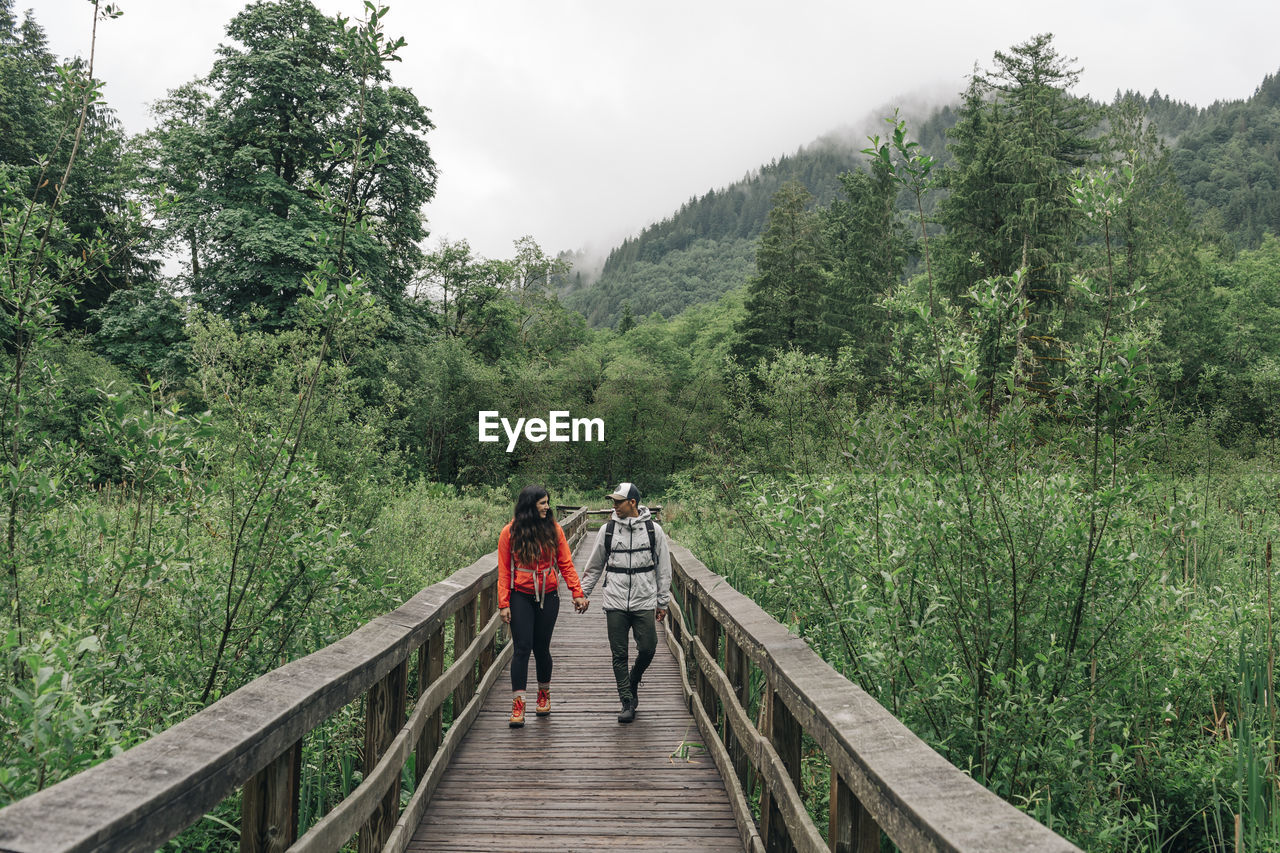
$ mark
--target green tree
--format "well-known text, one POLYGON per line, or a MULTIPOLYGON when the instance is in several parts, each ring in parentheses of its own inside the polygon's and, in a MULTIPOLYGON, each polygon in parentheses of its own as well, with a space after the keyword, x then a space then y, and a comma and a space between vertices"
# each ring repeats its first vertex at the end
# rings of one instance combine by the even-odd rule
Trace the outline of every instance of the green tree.
POLYGON ((822 298, 826 285, 822 236, 818 215, 811 207, 814 198, 802 185, 790 181, 776 192, 765 230, 761 236, 756 259, 757 273, 749 282, 745 316, 739 330, 742 339, 736 353, 740 359, 755 363, 770 352, 793 346, 809 351, 817 350, 823 342, 820 317, 825 309, 822 298))
MULTIPOLYGON (((946 229, 938 251, 941 279, 953 298, 983 279, 1010 276, 1021 267, 1026 270, 1020 280, 1031 307, 1027 334, 1035 358, 1055 357, 1055 313, 1064 301, 1071 275, 1069 263, 1075 241, 1076 213, 1069 188, 1072 171, 1087 163, 1100 146, 1087 135, 1100 118, 1095 108, 1068 93, 1081 72, 1055 49, 1050 34, 1041 34, 1004 52, 996 52, 994 69, 974 72, 948 146, 954 162, 944 171, 944 185, 951 191, 939 206, 938 219, 946 229)), ((1037 375, 1032 381, 1047 392, 1049 377, 1037 375)))
MULTIPOLYGON (((222 46, 208 78, 174 92, 160 106, 160 123, 151 145, 154 169, 163 178, 179 174, 178 191, 187 201, 166 212, 166 234, 187 246, 191 286, 202 303, 223 313, 242 313, 253 302, 268 309, 268 324, 294 323, 291 308, 302 287, 302 275, 317 264, 313 235, 342 231, 343 243, 322 247, 321 259, 343 255, 352 268, 362 270, 374 295, 394 310, 400 307, 405 285, 421 263, 420 241, 427 236, 420 210, 434 192, 437 171, 424 135, 434 126, 412 92, 391 84, 386 63, 367 62, 360 30, 321 13, 309 0, 259 1, 248 6, 227 25, 227 36, 236 43, 222 46), (334 227, 349 216, 350 228, 334 227)), ((369 5, 373 16, 386 13, 369 5)))
POLYGON ((901 277, 906 258, 907 236, 897 220, 894 206, 895 188, 889 171, 874 164, 870 171, 857 170, 839 175, 845 197, 834 201, 820 215, 824 239, 830 255, 830 275, 825 286, 826 298, 823 316, 828 328, 827 348, 832 354, 839 346, 852 346, 865 375, 882 375, 888 363, 888 321, 879 301, 901 277))
POLYGON ((616 328, 616 332, 620 335, 624 335, 629 331, 636 326, 636 321, 629 301, 623 301, 622 315, 618 321, 616 328))
POLYGON ((62 325, 80 329, 90 325, 92 312, 102 306, 113 292, 153 281, 160 267, 154 257, 153 236, 134 200, 138 174, 137 158, 113 112, 97 94, 85 105, 78 80, 89 77, 91 69, 78 59, 59 67, 47 46, 43 30, 29 12, 20 25, 14 16, 12 0, 0 0, 0 171, 25 197, 49 206, 57 196, 58 218, 67 226, 63 236, 50 235, 49 247, 66 253, 79 250, 65 239, 99 240, 106 251, 76 279, 75 286, 58 300, 62 325))

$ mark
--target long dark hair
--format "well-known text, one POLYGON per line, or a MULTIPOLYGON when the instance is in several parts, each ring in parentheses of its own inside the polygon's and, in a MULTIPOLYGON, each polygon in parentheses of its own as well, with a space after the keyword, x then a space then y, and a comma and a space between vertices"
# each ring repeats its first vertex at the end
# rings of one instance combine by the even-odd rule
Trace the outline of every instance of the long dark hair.
POLYGON ((556 526, 553 514, 550 510, 544 519, 539 516, 537 504, 541 499, 550 496, 544 487, 535 484, 526 486, 517 497, 511 531, 513 550, 517 564, 533 567, 541 557, 554 552, 557 543, 556 526))

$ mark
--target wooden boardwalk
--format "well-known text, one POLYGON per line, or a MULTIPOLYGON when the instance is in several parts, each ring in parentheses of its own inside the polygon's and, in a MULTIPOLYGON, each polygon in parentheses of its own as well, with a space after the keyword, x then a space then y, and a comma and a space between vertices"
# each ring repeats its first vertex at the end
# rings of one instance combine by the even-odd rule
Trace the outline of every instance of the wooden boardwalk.
MULTIPOLYGON (((641 686, 637 721, 625 726, 615 721, 619 708, 600 598, 596 594, 587 615, 575 614, 570 594, 561 584, 561 607, 553 639, 552 715, 541 719, 533 714, 537 683, 531 658, 526 723, 522 729, 509 729, 510 695, 509 670, 500 677, 446 771, 409 846, 410 851, 574 851, 606 849, 727 851, 743 849, 724 785, 711 758, 700 748, 701 736, 684 703, 677 665, 665 643, 665 628, 660 625, 657 652, 641 686)), ((595 534, 589 534, 576 558, 583 560, 595 534)))

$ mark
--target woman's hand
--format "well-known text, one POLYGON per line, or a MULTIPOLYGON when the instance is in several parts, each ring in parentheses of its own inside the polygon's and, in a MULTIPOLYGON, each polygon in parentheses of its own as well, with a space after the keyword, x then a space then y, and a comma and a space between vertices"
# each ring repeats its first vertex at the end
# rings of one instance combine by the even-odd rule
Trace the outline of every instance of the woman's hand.
POLYGON ((573 603, 576 611, 579 613, 584 613, 588 610, 589 604, 589 599, 584 596, 573 598, 573 603))
POLYGON ((499 613, 501 619, 503 623, 510 624, 511 620, 511 607, 503 607, 505 608, 500 608, 499 613))

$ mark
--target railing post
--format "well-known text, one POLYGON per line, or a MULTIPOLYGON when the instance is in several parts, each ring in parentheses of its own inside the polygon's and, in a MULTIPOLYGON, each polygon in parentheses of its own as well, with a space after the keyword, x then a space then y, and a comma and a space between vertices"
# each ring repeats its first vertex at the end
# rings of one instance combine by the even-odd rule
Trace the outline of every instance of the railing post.
MULTIPOLYGON (((697 603, 698 609, 698 636, 712 663, 718 664, 719 656, 719 640, 721 627, 708 608, 698 599, 697 603)), ((718 726, 719 720, 717 705, 717 695, 710 678, 699 665, 696 669, 698 677, 699 699, 713 727, 718 726)))
MULTIPOLYGON (((371 773, 405 722, 407 674, 407 660, 404 660, 368 690, 366 701, 366 719, 364 745, 364 771, 366 776, 371 773)), ((400 777, 398 773, 378 806, 360 831, 358 848, 361 853, 375 853, 381 849, 395 826, 399 810, 400 777)))
MULTIPOLYGON (((444 650, 444 632, 442 627, 431 634, 426 643, 419 649, 418 662, 419 670, 418 687, 418 701, 420 701, 427 690, 443 674, 444 650)), ((442 710, 438 707, 429 717, 418 740, 415 757, 415 786, 420 785, 430 763, 438 750, 442 737, 442 710)))
MULTIPOLYGON (((496 610, 496 581, 481 590, 479 597, 478 610, 479 625, 485 626, 496 610)), ((483 678, 495 661, 495 644, 497 640, 497 634, 494 640, 481 649, 479 659, 479 678, 483 678)))
MULTIPOLYGON (((796 720, 771 684, 766 685, 764 700, 766 704, 765 725, 763 733, 770 741, 784 764, 798 793, 803 794, 800 778, 800 766, 802 731, 796 720)), ((763 822, 761 835, 768 851, 790 851, 794 848, 784 821, 774 798, 766 785, 761 795, 761 814, 763 822)))
MULTIPOLYGON (((456 612, 454 622, 454 662, 457 663, 475 637, 476 601, 474 597, 456 612)), ((453 693, 453 716, 456 720, 475 693, 476 683, 474 662, 453 693)))
POLYGON ((833 766, 831 773, 828 845, 834 853, 880 853, 880 829, 870 814, 853 794, 845 781, 833 766))
MULTIPOLYGON (((725 673, 743 710, 747 711, 749 704, 749 660, 731 633, 725 633, 725 673)), ((750 795, 751 773, 747 754, 729 721, 727 712, 723 720, 723 740, 740 783, 745 794, 750 795)))
MULTIPOLYGON (((680 601, 681 609, 688 624, 681 629, 693 632, 693 636, 697 636, 697 627, 699 623, 700 614, 696 612, 698 601, 690 583, 686 582, 681 586, 680 595, 680 601)), ((696 661, 691 654, 686 661, 686 668, 691 668, 696 684, 700 671, 696 661)), ((686 699, 687 710, 693 714, 693 695, 686 699)))
POLYGON ((299 740, 248 781, 243 787, 241 808, 242 818, 239 850, 243 853, 277 853, 285 850, 297 839, 299 812, 301 753, 302 744, 299 740))

